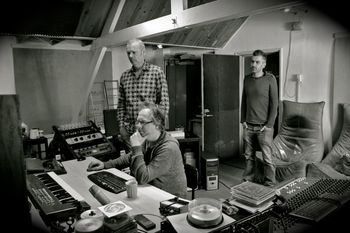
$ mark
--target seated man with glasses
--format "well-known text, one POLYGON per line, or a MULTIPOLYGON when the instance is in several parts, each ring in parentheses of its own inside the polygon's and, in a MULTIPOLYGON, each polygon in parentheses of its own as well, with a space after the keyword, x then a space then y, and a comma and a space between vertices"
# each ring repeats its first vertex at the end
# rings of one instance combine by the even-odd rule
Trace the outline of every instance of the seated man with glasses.
POLYGON ((143 184, 148 183, 172 194, 179 197, 186 198, 187 183, 181 151, 180 152, 178 141, 165 131, 165 117, 162 111, 154 103, 144 103, 139 112, 136 123, 136 132, 130 136, 130 140, 132 148, 130 153, 121 156, 117 158, 106 162, 98 161, 91 162, 88 167, 87 171, 95 171, 114 167, 120 169, 130 166, 131 174, 135 177, 139 184, 143 184))

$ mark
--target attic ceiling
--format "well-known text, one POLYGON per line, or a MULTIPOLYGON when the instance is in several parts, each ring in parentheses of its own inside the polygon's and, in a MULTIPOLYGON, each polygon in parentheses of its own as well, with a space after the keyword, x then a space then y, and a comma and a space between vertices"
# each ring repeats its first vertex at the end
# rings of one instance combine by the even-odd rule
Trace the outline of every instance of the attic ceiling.
MULTIPOLYGON (((49 0, 29 0, 20 3, 16 2, 7 7, 4 14, 0 14, 0 36, 5 35, 16 36, 18 44, 19 43, 35 39, 45 40, 51 44, 58 43, 66 39, 73 39, 81 41, 83 45, 91 44, 95 40, 105 35, 107 21, 118 13, 115 9, 122 3, 122 7, 112 30, 107 31, 107 33, 114 32, 118 32, 149 21, 163 18, 172 14, 172 4, 179 0, 49 0)), ((199 47, 222 48, 245 22, 248 16, 226 18, 209 23, 193 25, 176 30, 172 30, 159 34, 148 35, 142 39, 147 42, 174 45, 199 47)), ((221 1, 219 0, 189 0, 183 5, 188 9, 206 4, 221 1)), ((274 0, 281 3, 284 0, 274 0)), ((220 2, 228 2, 224 0, 220 2)))
MULTIPOLYGON (((30 1, 26 1, 20 4, 13 4, 8 7, 7 13, 0 16, 0 35, 12 35, 17 37, 18 43, 40 38, 52 44, 57 43, 65 39, 77 39, 82 41, 86 44, 90 44, 95 39, 100 37, 107 18, 114 2, 119 3, 121 0, 52 0, 50 1, 44 0, 30 1)), ((209 25, 190 28, 170 33, 160 36, 154 38, 150 37, 145 40, 147 42, 167 43, 177 45, 197 46, 202 47, 217 45, 222 46, 224 41, 227 41, 238 28, 243 19, 236 20, 232 19, 225 22, 221 25, 217 23, 209 25), (219 35, 224 35, 221 40, 216 37, 219 35)), ((115 27, 114 31, 120 30, 154 19, 171 14, 171 0, 126 0, 115 27)), ((196 6, 215 1, 216 0, 189 0, 187 3, 187 8, 191 8, 196 6)))

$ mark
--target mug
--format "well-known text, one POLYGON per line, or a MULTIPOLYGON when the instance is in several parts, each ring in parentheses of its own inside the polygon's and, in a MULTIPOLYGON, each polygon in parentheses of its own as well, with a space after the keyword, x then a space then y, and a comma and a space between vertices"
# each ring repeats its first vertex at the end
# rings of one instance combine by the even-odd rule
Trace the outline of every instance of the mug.
POLYGON ((137 182, 135 179, 130 179, 132 180, 129 180, 125 182, 126 186, 127 196, 129 198, 136 198, 137 196, 137 187, 138 183, 137 182))
POLYGON ((39 138, 39 129, 37 128, 34 128, 30 129, 30 133, 29 136, 30 134, 30 139, 35 139, 39 138))

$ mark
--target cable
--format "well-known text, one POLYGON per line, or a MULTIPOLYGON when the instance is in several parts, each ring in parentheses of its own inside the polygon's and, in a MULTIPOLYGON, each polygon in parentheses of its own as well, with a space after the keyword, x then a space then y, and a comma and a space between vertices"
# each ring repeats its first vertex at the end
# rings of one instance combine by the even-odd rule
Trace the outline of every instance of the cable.
POLYGON ((165 217, 154 214, 148 213, 143 213, 143 215, 148 215, 157 217, 161 219, 162 220, 164 220, 164 218, 165 217))
MULTIPOLYGON (((89 94, 91 101, 92 113, 93 117, 93 121, 96 122, 95 110, 95 106, 93 98, 92 93, 89 93, 89 94)), ((90 111, 89 107, 89 106, 86 108, 88 112, 87 113, 88 116, 90 116, 89 109, 90 111)))
POLYGON ((285 223, 283 219, 283 216, 282 216, 278 213, 272 210, 270 213, 277 219, 280 221, 283 228, 283 232, 286 233, 287 233, 287 228, 285 223))
POLYGON ((296 96, 294 95, 289 95, 289 94, 286 87, 288 85, 286 85, 288 77, 288 74, 290 59, 292 47, 292 31, 291 29, 289 36, 289 44, 287 60, 286 65, 286 72, 284 82, 284 89, 286 96, 290 98, 294 98, 296 96))
POLYGON ((221 162, 222 164, 228 166, 233 167, 239 169, 245 169, 241 167, 242 166, 232 164, 228 162, 221 162))
POLYGON ((221 181, 218 182, 222 184, 228 189, 231 189, 231 187, 230 187, 223 182, 221 181))
POLYGON ((256 233, 260 233, 260 232, 259 228, 255 225, 253 223, 249 222, 248 224, 252 229, 253 227, 254 232, 256 233))

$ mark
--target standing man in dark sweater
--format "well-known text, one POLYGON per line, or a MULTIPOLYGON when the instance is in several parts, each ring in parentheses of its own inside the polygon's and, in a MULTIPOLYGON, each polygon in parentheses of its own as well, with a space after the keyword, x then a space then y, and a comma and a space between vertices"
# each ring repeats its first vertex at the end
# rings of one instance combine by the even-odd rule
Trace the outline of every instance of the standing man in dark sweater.
POLYGON ((257 142, 262 152, 264 163, 264 185, 272 186, 276 183, 275 176, 275 167, 272 160, 272 153, 273 129, 278 107, 278 91, 276 78, 271 74, 264 71, 266 64, 266 56, 264 52, 260 50, 253 51, 253 54, 251 63, 252 73, 244 78, 241 108, 241 121, 244 131, 244 155, 246 159, 246 165, 242 180, 254 181, 255 165, 255 151, 256 145, 253 144, 257 142), (255 136, 257 140, 254 140, 255 136))

